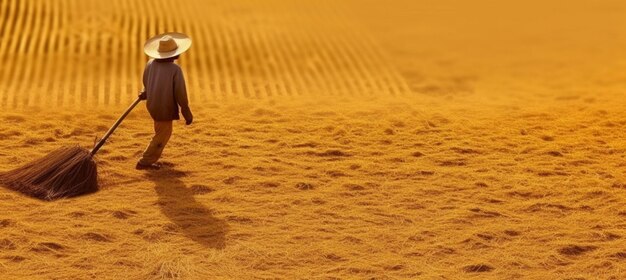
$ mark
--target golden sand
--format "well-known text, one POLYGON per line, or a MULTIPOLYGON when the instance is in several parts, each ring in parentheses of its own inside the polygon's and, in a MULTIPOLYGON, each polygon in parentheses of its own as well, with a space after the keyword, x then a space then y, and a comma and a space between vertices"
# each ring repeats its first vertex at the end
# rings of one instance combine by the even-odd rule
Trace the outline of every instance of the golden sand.
POLYGON ((527 1, 507 4, 496 1, 382 1, 181 1, 179 6, 170 1, 40 1, 0 0, 0 54, 4 60, 0 72, 0 170, 8 170, 67 144, 93 145, 94 137, 102 135, 135 96, 145 58, 141 52, 142 41, 158 32, 174 30, 189 33, 195 43, 180 61, 186 75, 196 123, 188 127, 176 122, 174 134, 162 158, 166 168, 155 172, 135 171, 133 166, 151 136, 151 121, 144 107, 136 109, 109 140, 97 157, 103 190, 92 195, 46 203, 0 188, 0 273, 3 279, 591 279, 626 279, 626 146, 625 137, 626 35, 626 5, 619 1, 527 1))

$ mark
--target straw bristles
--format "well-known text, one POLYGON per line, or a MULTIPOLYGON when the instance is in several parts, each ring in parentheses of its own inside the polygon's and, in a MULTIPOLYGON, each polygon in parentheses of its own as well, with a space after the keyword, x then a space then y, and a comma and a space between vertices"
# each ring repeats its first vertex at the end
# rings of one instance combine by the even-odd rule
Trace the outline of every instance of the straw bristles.
POLYGON ((11 171, 0 173, 0 184, 14 190, 39 199, 48 200, 53 200, 66 197, 71 197, 94 192, 98 190, 97 169, 96 164, 89 151, 78 146, 67 146, 56 150, 39 159, 33 161, 11 171))

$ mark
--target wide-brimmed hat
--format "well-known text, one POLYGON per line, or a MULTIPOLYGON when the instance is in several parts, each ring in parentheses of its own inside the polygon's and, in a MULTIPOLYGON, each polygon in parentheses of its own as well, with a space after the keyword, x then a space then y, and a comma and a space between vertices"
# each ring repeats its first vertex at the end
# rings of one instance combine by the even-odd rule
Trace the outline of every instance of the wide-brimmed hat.
POLYGON ((182 33, 174 32, 170 32, 166 33, 160 34, 148 39, 144 46, 144 53, 149 56, 156 59, 164 59, 173 57, 181 54, 189 49, 191 45, 192 41, 188 36, 182 33))

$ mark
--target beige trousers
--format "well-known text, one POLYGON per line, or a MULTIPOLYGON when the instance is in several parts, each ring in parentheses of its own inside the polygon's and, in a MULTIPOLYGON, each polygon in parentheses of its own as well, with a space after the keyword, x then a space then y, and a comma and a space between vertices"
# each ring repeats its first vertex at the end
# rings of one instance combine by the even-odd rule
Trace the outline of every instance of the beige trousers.
POLYGON ((149 165, 157 162, 161 155, 165 146, 169 140, 172 133, 172 129, 173 121, 154 121, 154 128, 155 134, 147 148, 145 150, 142 157, 139 161, 139 164, 144 165, 149 165))

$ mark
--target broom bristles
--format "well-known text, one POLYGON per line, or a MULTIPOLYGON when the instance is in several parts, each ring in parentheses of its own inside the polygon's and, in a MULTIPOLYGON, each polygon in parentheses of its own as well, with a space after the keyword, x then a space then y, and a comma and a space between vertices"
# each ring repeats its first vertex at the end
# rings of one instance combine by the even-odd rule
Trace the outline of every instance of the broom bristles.
POLYGON ((89 151, 78 146, 67 146, 56 150, 41 158, 33 161, 11 171, 0 173, 0 184, 18 192, 37 198, 45 200, 53 200, 68 197, 72 197, 95 192, 98 190, 97 170, 96 164, 89 151))

